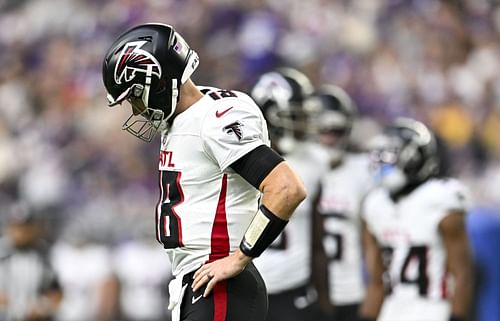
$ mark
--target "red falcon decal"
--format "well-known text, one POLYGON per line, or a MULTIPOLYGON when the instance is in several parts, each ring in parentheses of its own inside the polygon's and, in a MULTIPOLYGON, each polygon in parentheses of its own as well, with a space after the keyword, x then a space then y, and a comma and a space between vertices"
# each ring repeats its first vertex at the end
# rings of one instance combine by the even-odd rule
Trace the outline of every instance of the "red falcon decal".
POLYGON ((127 43, 122 50, 118 59, 115 69, 114 77, 117 84, 121 84, 123 82, 128 82, 134 79, 136 75, 136 72, 148 73, 148 70, 151 75, 155 75, 159 78, 161 78, 161 68, 159 63, 153 55, 146 50, 140 49, 147 41, 136 41, 127 43))

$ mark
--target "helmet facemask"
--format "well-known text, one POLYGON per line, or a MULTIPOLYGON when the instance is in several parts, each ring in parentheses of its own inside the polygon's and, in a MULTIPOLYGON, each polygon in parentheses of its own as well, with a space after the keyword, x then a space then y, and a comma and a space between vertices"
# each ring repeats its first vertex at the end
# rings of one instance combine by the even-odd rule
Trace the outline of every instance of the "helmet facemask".
POLYGON ((265 116, 270 126, 270 131, 273 137, 272 137, 281 152, 285 153, 289 153, 296 147, 298 142, 306 140, 311 133, 310 122, 311 115, 303 108, 296 106, 292 107, 288 106, 283 109, 283 105, 276 104, 269 107, 266 110, 265 116))
POLYGON ((391 194, 397 193, 405 187, 408 182, 408 178, 400 161, 400 157, 402 146, 402 141, 396 137, 391 137, 383 135, 374 138, 370 145, 371 168, 374 173, 374 178, 376 183, 388 189, 391 194))
POLYGON ((330 156, 330 161, 334 163, 339 162, 347 149, 349 144, 349 138, 352 126, 352 119, 350 119, 340 112, 334 111, 324 111, 319 116, 319 118, 316 123, 320 143, 327 148, 327 150, 330 156))
POLYGON ((109 106, 115 106, 125 100, 130 103, 132 109, 132 113, 125 121, 122 126, 122 129, 144 141, 151 142, 154 137, 159 130, 163 131, 168 129, 169 125, 167 121, 173 116, 178 99, 178 90, 176 86, 177 80, 175 79, 172 80, 173 85, 171 95, 166 94, 166 88, 162 88, 156 92, 154 96, 150 97, 151 87, 151 83, 146 75, 146 80, 145 85, 137 84, 132 85, 125 93, 124 97, 121 101, 111 102, 109 106), (168 104, 168 96, 171 97, 171 104, 170 113, 166 114, 161 108, 155 108, 151 106, 160 106, 168 104))

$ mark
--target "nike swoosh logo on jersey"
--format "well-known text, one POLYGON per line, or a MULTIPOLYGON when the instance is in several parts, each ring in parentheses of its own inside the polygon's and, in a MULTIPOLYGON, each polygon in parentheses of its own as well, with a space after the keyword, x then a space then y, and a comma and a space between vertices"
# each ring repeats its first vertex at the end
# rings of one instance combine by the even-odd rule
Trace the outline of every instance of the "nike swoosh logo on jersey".
POLYGON ((221 112, 217 111, 216 112, 215 114, 217 118, 220 118, 221 117, 226 113, 233 108, 233 107, 234 106, 230 107, 227 109, 221 112))
POLYGON ((200 295, 199 296, 195 298, 193 295, 192 299, 192 304, 194 304, 198 301, 204 296, 202 294, 200 295))

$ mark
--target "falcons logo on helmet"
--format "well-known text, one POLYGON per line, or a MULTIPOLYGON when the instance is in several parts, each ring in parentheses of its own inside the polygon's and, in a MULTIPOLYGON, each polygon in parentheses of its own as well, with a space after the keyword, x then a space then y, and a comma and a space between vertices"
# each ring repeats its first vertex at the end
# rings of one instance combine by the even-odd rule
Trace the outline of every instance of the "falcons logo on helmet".
POLYGON ((237 121, 234 122, 222 128, 228 135, 234 134, 238 139, 239 142, 241 140, 243 136, 241 127, 244 125, 241 122, 237 121))
POLYGON ((121 52, 116 64, 114 76, 116 84, 122 84, 122 81, 129 82, 135 78, 136 72, 140 72, 156 76, 161 79, 161 68, 159 63, 153 55, 147 51, 140 48, 148 41, 136 41, 127 43, 121 52))

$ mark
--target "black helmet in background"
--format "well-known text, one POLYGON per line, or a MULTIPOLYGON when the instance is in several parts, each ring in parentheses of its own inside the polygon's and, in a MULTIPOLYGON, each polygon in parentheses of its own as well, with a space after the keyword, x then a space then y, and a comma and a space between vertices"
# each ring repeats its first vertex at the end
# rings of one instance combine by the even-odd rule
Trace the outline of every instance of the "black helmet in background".
POLYGON ((280 68, 273 71, 265 73, 260 76, 251 90, 251 96, 260 107, 267 122, 272 141, 275 147, 282 153, 287 153, 291 151, 298 141, 305 139, 310 130, 310 116, 313 111, 309 109, 307 103, 310 96, 313 92, 313 87, 308 77, 298 70, 291 68, 280 68))
POLYGON ((398 118, 391 124, 385 127, 382 133, 374 138, 370 143, 370 147, 372 159, 376 172, 377 179, 381 185, 389 189, 392 194, 396 194, 409 185, 417 185, 424 182, 430 178, 438 175, 440 162, 436 140, 433 133, 421 122, 407 118, 398 118))
POLYGON ((340 87, 332 85, 326 85, 321 87, 317 90, 312 98, 315 104, 319 105, 319 112, 314 122, 316 128, 319 136, 320 143, 325 146, 330 156, 330 161, 335 162, 340 160, 349 146, 349 138, 357 112, 356 106, 348 94, 340 87))

